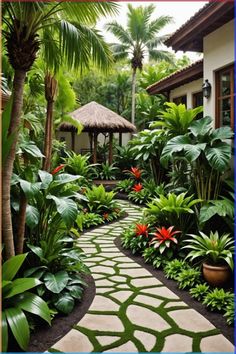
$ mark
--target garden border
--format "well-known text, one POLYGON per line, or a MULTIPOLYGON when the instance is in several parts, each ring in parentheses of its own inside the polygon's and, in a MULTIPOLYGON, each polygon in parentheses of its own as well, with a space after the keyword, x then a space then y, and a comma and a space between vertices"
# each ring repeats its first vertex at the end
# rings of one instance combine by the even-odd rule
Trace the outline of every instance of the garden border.
POLYGON ((192 298, 188 291, 179 289, 176 281, 166 278, 163 271, 155 268, 150 264, 145 263, 144 259, 141 255, 137 255, 132 254, 130 250, 123 248, 121 244, 121 238, 119 235, 114 241, 114 243, 119 250, 124 254, 133 260, 151 273, 154 277, 160 281, 168 288, 172 291, 178 296, 189 306, 198 312, 211 322, 216 328, 220 330, 223 335, 234 345, 234 327, 227 325, 226 320, 223 316, 223 314, 208 311, 202 303, 192 298))

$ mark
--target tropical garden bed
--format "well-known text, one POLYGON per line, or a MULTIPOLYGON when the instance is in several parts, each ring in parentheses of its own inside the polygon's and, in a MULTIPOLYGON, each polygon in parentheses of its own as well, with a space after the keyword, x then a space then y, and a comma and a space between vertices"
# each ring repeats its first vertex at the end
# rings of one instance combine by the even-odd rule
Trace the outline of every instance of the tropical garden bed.
MULTIPOLYGON (((190 62, 185 56, 179 61, 164 51, 156 49, 156 36, 160 29, 171 20, 168 15, 154 21, 151 40, 141 39, 152 60, 160 60, 155 69, 151 63, 142 74, 136 71, 142 70, 144 53, 131 59, 132 79, 132 94, 130 94, 130 59, 127 42, 112 47, 112 52, 102 36, 93 26, 100 16, 117 13, 118 4, 103 2, 80 3, 66 2, 55 3, 25 2, 17 3, 5 2, 3 6, 4 28, 3 69, 5 90, 12 90, 12 95, 2 114, 3 207, 2 294, 3 299, 2 322, 3 350, 45 350, 73 324, 83 316, 91 303, 94 290, 89 267, 84 264, 86 255, 77 244, 82 233, 120 220, 127 215, 116 199, 123 192, 131 202, 144 206, 144 216, 136 223, 128 222, 128 228, 122 232, 122 249, 129 254, 133 253, 140 264, 144 266, 212 321, 232 340, 231 329, 234 319, 233 285, 231 281, 234 265, 233 228, 234 206, 233 183, 230 168, 232 130, 228 127, 214 129, 211 117, 197 118, 203 107, 188 110, 183 104, 168 103, 162 95, 150 98, 144 89, 149 85, 190 62), (113 164, 108 163, 108 144, 97 146, 100 164, 92 163, 90 154, 82 155, 70 150, 65 142, 56 139, 56 130, 65 121, 73 126, 78 135, 83 128, 79 122, 66 114, 78 106, 78 100, 84 105, 87 98, 95 99, 134 122, 135 110, 138 133, 132 137, 126 147, 122 147, 115 141, 113 145, 113 164), (228 272, 228 279, 215 285, 207 277, 204 263, 211 266, 224 266, 228 272), (108 70, 113 64, 115 68, 110 76, 95 73, 96 69, 86 72, 92 62, 100 69, 108 70), (185 293, 187 288, 192 296, 202 301, 209 309, 224 314, 209 314, 207 310, 185 293), (37 344, 44 334, 44 327, 48 333, 43 346, 37 344), (125 64, 114 63, 113 57, 124 60, 125 54, 128 58, 125 64), (79 69, 87 74, 83 77, 78 74, 79 69), (135 95, 137 78, 139 92, 135 95), (103 185, 109 184, 107 192, 103 185), (29 347, 30 335, 34 333, 29 347)), ((128 16, 131 25, 141 16, 144 28, 154 9, 152 4, 144 10, 141 6, 137 10, 128 5, 128 16)), ((127 39, 126 32, 116 23, 109 23, 107 28, 121 39, 127 39)))

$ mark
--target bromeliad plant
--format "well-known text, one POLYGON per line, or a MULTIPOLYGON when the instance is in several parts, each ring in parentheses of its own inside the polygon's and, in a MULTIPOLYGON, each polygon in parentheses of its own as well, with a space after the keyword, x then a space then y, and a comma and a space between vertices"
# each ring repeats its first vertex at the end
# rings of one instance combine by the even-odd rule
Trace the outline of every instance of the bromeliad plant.
POLYGON ((140 252, 144 250, 147 248, 150 240, 149 237, 149 226, 145 224, 139 223, 137 223, 132 227, 125 230, 122 236, 122 244, 124 248, 130 248, 133 254, 140 252))
POLYGON ((160 254, 165 254, 168 259, 172 259, 174 251, 173 243, 178 245, 178 240, 173 236, 182 232, 180 231, 172 231, 174 227, 175 226, 172 226, 167 229, 165 227, 157 228, 155 229, 158 231, 153 234, 155 236, 151 239, 150 246, 154 245, 153 246, 154 248, 159 249, 160 254))
POLYGON ((110 165, 106 163, 104 163, 99 166, 98 173, 99 177, 103 180, 115 180, 118 172, 118 168, 113 165, 115 164, 110 165))
POLYGON ((129 179, 125 179, 123 180, 118 182, 116 186, 115 191, 128 193, 131 192, 133 186, 135 182, 133 181, 135 180, 129 179))
POLYGON ((95 168, 96 164, 90 164, 89 161, 90 157, 88 154, 84 155, 76 154, 75 152, 71 151, 72 152, 67 152, 68 157, 64 159, 66 166, 65 168, 67 172, 73 175, 80 175, 81 177, 81 182, 85 185, 87 185, 92 179, 95 175, 95 168))
POLYGON ((8 346, 8 341, 10 330, 22 351, 27 351, 27 349, 30 337, 30 329, 27 317, 27 313, 38 316, 44 320, 50 325, 51 321, 50 311, 46 302, 39 296, 29 291, 34 288, 40 286, 41 282, 37 277, 23 278, 18 276, 18 272, 26 258, 27 254, 21 254, 11 258, 4 263, 2 267, 2 341, 2 351, 6 353, 8 346))

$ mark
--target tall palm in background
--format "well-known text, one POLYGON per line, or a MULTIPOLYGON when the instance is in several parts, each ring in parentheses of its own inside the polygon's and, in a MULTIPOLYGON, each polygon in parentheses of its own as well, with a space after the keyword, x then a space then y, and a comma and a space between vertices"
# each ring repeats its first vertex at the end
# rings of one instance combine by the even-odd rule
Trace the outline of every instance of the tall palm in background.
POLYGON ((136 75, 137 69, 142 70, 144 58, 147 56, 151 59, 157 61, 161 60, 172 61, 171 53, 157 48, 161 45, 166 38, 166 36, 158 36, 158 33, 168 24, 173 20, 170 16, 161 16, 152 21, 151 18, 156 6, 152 4, 144 7, 142 6, 135 8, 130 4, 128 4, 128 10, 127 17, 128 15, 127 28, 122 27, 116 20, 107 24, 106 27, 120 42, 112 45, 114 56, 117 60, 126 59, 130 59, 132 70, 132 107, 131 120, 134 125, 135 121, 135 101, 136 79, 136 75))
POLYGON ((69 67, 74 68, 88 66, 91 59, 99 66, 108 67, 112 59, 110 51, 99 32, 83 24, 94 24, 99 15, 114 14, 117 9, 117 5, 113 3, 100 2, 77 3, 71 2, 7 2, 2 5, 3 24, 3 28, 2 32, 5 39, 6 48, 9 61, 14 70, 14 77, 12 91, 12 100, 11 117, 9 126, 8 135, 14 137, 11 143, 8 154, 3 167, 2 177, 3 189, 2 195, 4 208, 2 208, 2 220, 3 240, 5 247, 5 254, 7 258, 15 255, 11 214, 10 195, 10 187, 19 129, 23 98, 24 85, 27 73, 31 68, 36 58, 39 49, 43 47, 45 59, 48 65, 56 71, 64 61, 69 67))

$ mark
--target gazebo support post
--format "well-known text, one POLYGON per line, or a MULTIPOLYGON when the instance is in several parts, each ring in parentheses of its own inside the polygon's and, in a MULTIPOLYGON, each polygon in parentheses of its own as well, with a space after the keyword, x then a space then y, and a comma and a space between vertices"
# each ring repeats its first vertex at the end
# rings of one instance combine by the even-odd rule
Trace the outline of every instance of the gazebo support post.
POLYGON ((113 155, 112 151, 113 149, 113 134, 111 131, 109 134, 109 165, 113 164, 112 163, 113 155))
POLYGON ((72 151, 75 151, 75 134, 74 129, 71 133, 71 147, 72 151))
POLYGON ((90 153, 92 156, 93 144, 93 136, 92 132, 89 132, 88 134, 89 138, 90 148, 90 153))
POLYGON ((94 133, 94 144, 93 159, 93 163, 97 163, 97 141, 98 133, 94 133))
POLYGON ((122 132, 119 132, 119 146, 122 147, 122 132))

